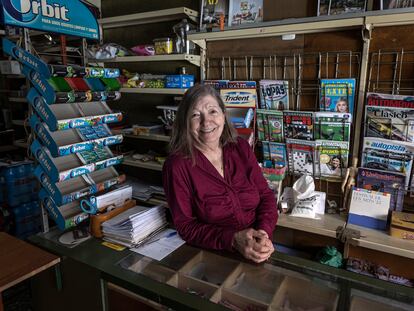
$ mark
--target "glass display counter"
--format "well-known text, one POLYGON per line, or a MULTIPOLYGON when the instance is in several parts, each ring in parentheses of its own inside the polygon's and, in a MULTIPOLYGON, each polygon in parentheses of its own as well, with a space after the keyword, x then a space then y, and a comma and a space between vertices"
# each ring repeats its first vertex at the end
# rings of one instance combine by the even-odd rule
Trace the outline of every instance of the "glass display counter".
MULTIPOLYGON (((103 245, 101 240, 92 238, 74 247, 66 247, 58 243, 58 238, 61 234, 51 232, 30 237, 30 241, 38 246, 62 257, 68 266, 72 262, 76 263, 75 268, 67 269, 63 264, 62 271, 65 280, 65 276, 84 283, 87 279, 83 270, 91 272, 98 277, 91 286, 101 288, 102 306, 90 310, 110 310, 114 306, 119 309, 119 305, 130 296, 136 295, 140 300, 160 304, 159 310, 205 310, 211 311, 232 310, 304 310, 313 311, 348 310, 357 311, 414 310, 414 289, 367 276, 328 266, 306 259, 275 252, 265 264, 253 264, 235 253, 206 251, 185 244, 161 261, 156 261, 126 249, 121 251, 112 249, 103 245), (114 290, 121 294, 120 299, 110 299, 114 290)), ((39 310, 55 310, 55 305, 66 306, 65 298, 79 296, 78 287, 73 285, 64 287, 62 293, 40 290, 46 285, 43 279, 38 281, 39 290, 36 295, 47 301, 39 310), (54 304, 49 303, 51 299, 55 300, 54 304)), ((97 304, 98 297, 85 295, 84 299, 89 299, 91 307, 97 304)))
POLYGON ((268 310, 307 310, 311 311, 358 310, 362 311, 371 310, 381 311, 390 310, 414 310, 414 290, 376 280, 350 272, 328 267, 306 260, 295 259, 291 261, 274 256, 268 262, 258 265, 236 259, 229 254, 220 254, 203 250, 199 250, 185 245, 170 256, 159 262, 135 253, 129 255, 117 264, 123 268, 148 277, 157 281, 176 288, 189 294, 224 306, 233 310, 268 310))

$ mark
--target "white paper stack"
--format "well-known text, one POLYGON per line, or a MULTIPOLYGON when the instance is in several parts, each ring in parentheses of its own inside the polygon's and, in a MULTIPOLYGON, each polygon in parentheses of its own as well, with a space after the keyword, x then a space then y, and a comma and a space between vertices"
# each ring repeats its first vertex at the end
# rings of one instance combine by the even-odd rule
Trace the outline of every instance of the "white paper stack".
POLYGON ((161 206, 150 207, 136 206, 131 208, 102 224, 103 239, 107 241, 123 245, 129 247, 135 247, 140 245, 158 233, 167 226, 165 207, 161 206))

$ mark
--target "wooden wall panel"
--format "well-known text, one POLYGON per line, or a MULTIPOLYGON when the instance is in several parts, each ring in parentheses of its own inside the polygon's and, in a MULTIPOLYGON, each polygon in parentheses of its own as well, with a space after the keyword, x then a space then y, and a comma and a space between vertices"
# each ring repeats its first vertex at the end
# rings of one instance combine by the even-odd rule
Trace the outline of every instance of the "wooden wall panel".
POLYGON ((384 93, 389 93, 410 95, 414 94, 414 43, 411 38, 414 30, 414 25, 407 26, 374 28, 370 48, 370 54, 368 80, 368 91, 384 93))
POLYGON ((304 35, 298 35, 295 40, 287 41, 282 41, 281 36, 265 38, 243 39, 220 41, 210 41, 207 45, 207 57, 211 58, 218 57, 229 56, 233 57, 238 56, 261 56, 287 53, 288 54, 297 53, 302 51, 304 43, 304 35))
POLYGON ((268 21, 284 19, 289 18, 299 18, 312 16, 316 16, 317 12, 317 8, 318 0, 288 0, 290 1, 282 0, 264 0, 264 13, 263 15, 264 21, 268 21))
POLYGON ((386 27, 374 28, 372 34, 372 39, 370 45, 370 52, 375 52, 380 49, 393 50, 401 50, 402 46, 406 50, 414 50, 414 41, 413 39, 414 25, 408 25, 404 26, 398 26, 386 27))
POLYGON ((358 52, 362 51, 362 47, 361 30, 356 28, 355 30, 341 31, 320 33, 308 34, 305 37, 305 52, 309 53, 312 52, 318 52, 323 51, 327 52, 332 51, 351 51, 358 52))

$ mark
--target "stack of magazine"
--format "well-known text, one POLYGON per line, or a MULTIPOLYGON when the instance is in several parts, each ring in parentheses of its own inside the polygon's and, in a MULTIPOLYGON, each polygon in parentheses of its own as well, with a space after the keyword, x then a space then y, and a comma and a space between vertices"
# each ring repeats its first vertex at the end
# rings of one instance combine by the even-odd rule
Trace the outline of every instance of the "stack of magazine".
POLYGON ((165 207, 161 206, 150 207, 136 206, 131 208, 102 224, 103 239, 106 241, 126 246, 130 248, 139 246, 141 245, 164 229, 167 225, 166 214, 165 207))

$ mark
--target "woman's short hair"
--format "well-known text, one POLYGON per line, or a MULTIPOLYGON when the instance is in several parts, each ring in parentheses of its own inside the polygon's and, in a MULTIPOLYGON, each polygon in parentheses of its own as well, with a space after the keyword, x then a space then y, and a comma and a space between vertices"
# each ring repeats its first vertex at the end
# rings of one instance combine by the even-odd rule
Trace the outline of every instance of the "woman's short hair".
POLYGON ((197 84, 196 85, 187 90, 179 106, 173 126, 170 144, 170 153, 178 153, 194 160, 193 153, 194 149, 199 143, 195 139, 191 130, 191 120, 192 112, 196 104, 204 97, 210 95, 216 100, 225 116, 225 120, 223 132, 220 139, 221 145, 223 146, 228 143, 235 142, 236 140, 236 132, 226 116, 224 103, 220 96, 214 88, 209 85, 197 84))

